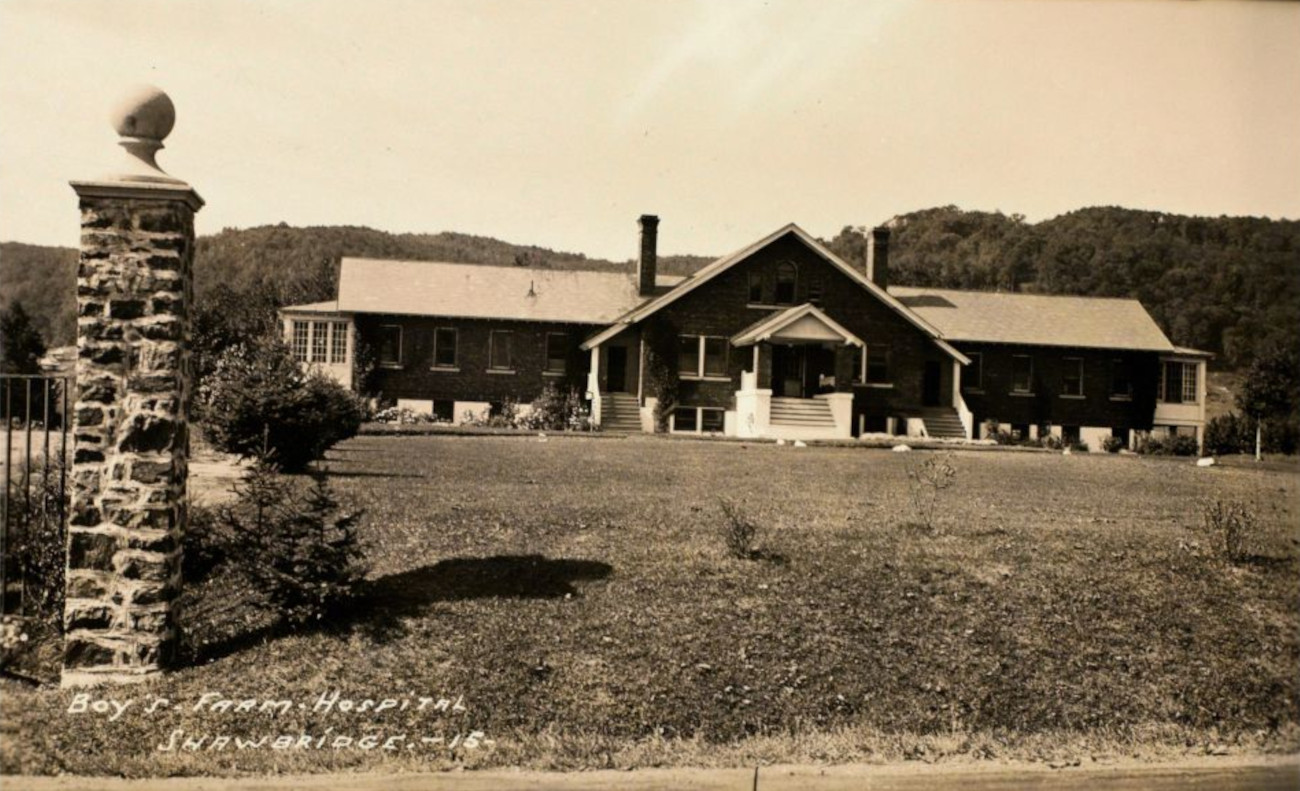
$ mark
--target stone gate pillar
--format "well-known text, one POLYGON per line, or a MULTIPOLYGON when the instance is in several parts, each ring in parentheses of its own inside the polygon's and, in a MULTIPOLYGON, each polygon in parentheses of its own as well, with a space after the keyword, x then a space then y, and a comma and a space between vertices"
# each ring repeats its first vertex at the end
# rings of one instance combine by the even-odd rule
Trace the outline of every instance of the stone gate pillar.
POLYGON ((149 86, 132 92, 111 117, 125 153, 115 171, 97 180, 71 182, 80 200, 81 240, 78 276, 78 349, 65 617, 64 686, 140 681, 168 665, 177 639, 172 606, 181 586, 181 539, 186 525, 185 496, 188 455, 188 420, 192 379, 190 359, 190 307, 192 296, 193 218, 204 202, 188 184, 161 171, 153 158, 174 125, 175 109, 168 95, 149 86))

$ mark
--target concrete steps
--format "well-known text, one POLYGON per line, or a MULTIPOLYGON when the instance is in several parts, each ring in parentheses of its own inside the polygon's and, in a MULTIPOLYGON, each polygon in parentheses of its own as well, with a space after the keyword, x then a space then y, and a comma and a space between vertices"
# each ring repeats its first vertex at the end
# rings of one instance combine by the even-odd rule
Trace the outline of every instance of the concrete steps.
POLYGON ((823 399, 778 398, 774 397, 771 401, 770 421, 772 425, 781 426, 835 429, 835 422, 829 404, 823 399))
POLYGON ((602 408, 601 428, 606 431, 633 433, 638 433, 642 431, 639 402, 636 396, 628 393, 608 393, 602 395, 601 410, 602 408))
POLYGON ((921 415, 926 427, 926 431, 930 437, 939 438, 962 439, 966 438, 965 429, 955 408, 931 408, 923 410, 921 415))

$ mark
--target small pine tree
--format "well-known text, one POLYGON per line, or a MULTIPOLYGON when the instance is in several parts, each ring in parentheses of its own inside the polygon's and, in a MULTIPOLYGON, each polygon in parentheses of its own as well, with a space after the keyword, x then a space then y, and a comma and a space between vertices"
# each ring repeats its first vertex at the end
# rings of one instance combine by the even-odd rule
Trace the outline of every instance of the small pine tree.
POLYGON ((225 507, 222 516, 241 550, 237 555, 242 570, 264 596, 263 607, 275 613, 285 624, 297 629, 327 620, 343 612, 365 575, 364 556, 357 530, 360 513, 340 513, 340 506, 323 474, 313 475, 313 484, 304 496, 297 495, 290 480, 279 474, 269 461, 259 458, 237 490, 238 499, 234 507, 225 507))

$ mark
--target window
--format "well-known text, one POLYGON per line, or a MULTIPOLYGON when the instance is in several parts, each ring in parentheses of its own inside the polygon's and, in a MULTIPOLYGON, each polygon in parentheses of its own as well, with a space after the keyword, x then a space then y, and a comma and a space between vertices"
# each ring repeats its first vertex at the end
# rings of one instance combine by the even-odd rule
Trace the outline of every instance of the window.
POLYGON ((808 292, 807 297, 809 302, 821 303, 824 292, 824 280, 822 274, 818 273, 812 273, 808 278, 808 292))
POLYGON ((329 323, 321 321, 312 322, 311 355, 310 361, 323 363, 327 361, 328 338, 328 333, 329 323))
POLYGON ((679 375, 688 376, 699 376, 700 360, 700 338, 696 336, 682 336, 679 340, 679 375))
POLYGON ((1132 381, 1128 361, 1123 359, 1112 359, 1111 364, 1111 399, 1130 399, 1132 395, 1132 381))
POLYGON ((1192 363, 1173 361, 1165 361, 1161 367, 1161 378, 1159 391, 1160 401, 1167 403, 1184 403, 1193 404, 1198 403, 1198 363, 1192 363))
POLYGON ((334 364, 347 363, 348 329, 349 325, 345 322, 331 322, 331 340, 330 363, 334 364))
POLYGON ((454 410, 455 402, 451 400, 437 399, 433 401, 433 416, 436 421, 450 423, 454 421, 454 410))
POLYGON ((967 355, 971 362, 961 370, 961 385, 962 389, 976 391, 982 390, 982 353, 968 353, 967 355))
POLYGON ((400 367, 402 363, 402 327, 395 325, 381 325, 378 329, 378 356, 380 365, 386 367, 400 367))
POLYGON ((1182 391, 1182 403, 1198 403, 1198 398, 1197 365, 1192 363, 1183 363, 1182 391))
POLYGON ((865 382, 869 384, 887 384, 891 382, 890 369, 891 348, 884 345, 874 344, 868 346, 865 351, 866 360, 865 365, 865 382))
POLYGON ((489 369, 495 371, 513 371, 513 358, 512 351, 513 335, 512 331, 492 330, 490 334, 489 369))
POLYGON ((1033 366, 1032 357, 1027 355, 1013 355, 1012 360, 1012 378, 1011 393, 1032 394, 1033 390, 1033 366))
POLYGON ((546 337, 546 373, 563 374, 566 370, 567 366, 568 348, 567 335, 563 333, 548 333, 546 337))
POLYGON ((679 357, 679 375, 683 377, 696 378, 721 378, 727 376, 729 342, 724 337, 692 336, 680 336, 679 357))
POLYGON ((457 368, 458 350, 458 331, 454 328, 436 328, 434 334, 433 367, 437 369, 453 369, 457 368))
POLYGON ((704 376, 727 376, 727 357, 728 341, 723 338, 704 337, 703 341, 704 355, 704 376))
POLYGON ((774 303, 781 305, 795 303, 797 272, 794 262, 784 261, 777 266, 776 275, 776 283, 774 303))
POLYGON ((299 362, 308 362, 310 322, 296 320, 292 322, 292 349, 295 360, 299 362))
POLYGON ((1083 397, 1083 360, 1079 358, 1063 358, 1063 364, 1061 390, 1061 395, 1069 397, 1083 397))
POLYGON ((854 381, 860 384, 890 384, 890 361, 891 351, 889 346, 877 344, 873 344, 865 347, 855 348, 853 352, 853 359, 854 381))
POLYGON ((1081 436, 1080 427, 1076 425, 1063 425, 1061 428, 1061 440, 1067 446, 1072 447, 1078 445, 1081 440, 1081 436))
POLYGON ((758 304, 763 303, 763 276, 761 271, 751 270, 748 275, 748 302, 758 304))
POLYGON ((725 412, 722 408, 700 407, 678 407, 673 410, 672 432, 677 433, 722 433, 725 429, 725 412))

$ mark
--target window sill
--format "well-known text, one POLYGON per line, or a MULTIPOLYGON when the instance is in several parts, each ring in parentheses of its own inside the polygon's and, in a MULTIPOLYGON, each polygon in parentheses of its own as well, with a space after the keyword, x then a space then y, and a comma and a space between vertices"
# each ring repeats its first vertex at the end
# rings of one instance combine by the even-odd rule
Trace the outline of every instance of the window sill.
POLYGON ((895 385, 891 383, 854 382, 853 385, 855 387, 877 389, 894 389, 895 385))
POLYGON ((397 363, 380 363, 378 366, 379 368, 389 370, 400 370, 404 368, 403 364, 397 363))
POLYGON ((971 394, 976 395, 981 395, 985 394, 984 388, 962 388, 962 392, 971 394))
POLYGON ((561 371, 555 371, 547 370, 543 372, 543 376, 548 377, 553 377, 557 378, 566 376, 567 372, 561 371))
POLYGON ((1027 398, 1036 397, 1036 393, 1030 392, 1012 391, 1008 394, 1013 397, 1022 397, 1027 398))
POLYGON ((1132 395, 1116 395, 1112 394, 1109 398, 1110 401, 1119 402, 1132 402, 1132 395))
POLYGON ((440 373, 460 373, 460 367, 438 366, 432 366, 429 371, 440 373))
POLYGON ((492 375, 514 375, 518 372, 513 369, 493 369, 487 369, 486 373, 492 375))
POLYGON ((732 378, 728 376, 707 375, 703 376, 692 374, 679 374, 679 380, 684 381, 711 382, 731 382, 732 378))
POLYGON ((1070 400, 1086 400, 1086 396, 1082 395, 1070 394, 1061 394, 1059 397, 1063 399, 1070 400))
POLYGON ((783 307, 775 304, 767 303, 750 302, 746 304, 746 307, 750 309, 755 309, 774 310, 783 307))

